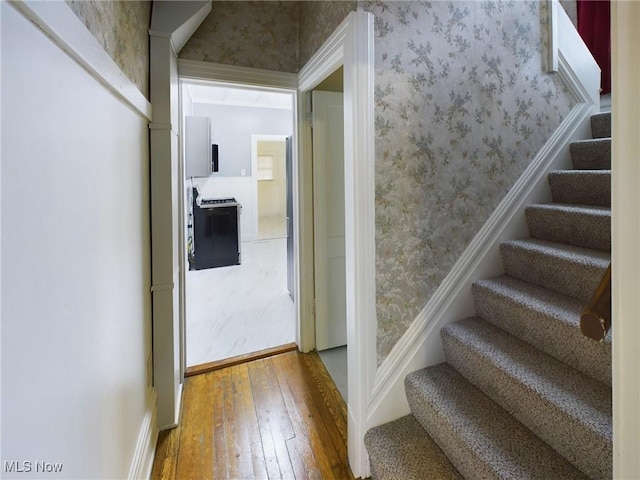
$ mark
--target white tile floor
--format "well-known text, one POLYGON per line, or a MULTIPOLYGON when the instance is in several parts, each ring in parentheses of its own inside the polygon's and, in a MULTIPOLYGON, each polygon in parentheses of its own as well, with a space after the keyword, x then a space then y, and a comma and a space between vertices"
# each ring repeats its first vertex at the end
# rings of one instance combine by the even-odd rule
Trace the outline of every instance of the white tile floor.
MULTIPOLYGON (((259 240, 252 242, 243 242, 241 249, 241 265, 187 272, 187 324, 186 328, 187 366, 194 366, 289 343, 295 342, 296 332, 294 306, 286 286, 286 227, 284 218, 260 217, 259 222, 259 240)), ((317 352, 346 402, 347 400, 347 346, 317 352)))
POLYGON ((295 342, 296 332, 293 303, 287 290, 286 253, 286 237, 241 243, 241 265, 187 272, 186 332, 187 366, 192 366, 253 352, 289 343, 295 342))
POLYGON ((258 239, 263 240, 268 239, 281 238, 286 236, 286 217, 270 217, 259 217, 258 222, 258 239))

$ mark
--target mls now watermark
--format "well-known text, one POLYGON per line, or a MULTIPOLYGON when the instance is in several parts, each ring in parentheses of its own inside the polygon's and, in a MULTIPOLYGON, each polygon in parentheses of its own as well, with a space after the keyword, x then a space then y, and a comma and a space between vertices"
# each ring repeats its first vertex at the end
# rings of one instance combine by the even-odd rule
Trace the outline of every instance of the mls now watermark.
POLYGON ((4 473, 28 473, 32 472, 41 473, 60 473, 63 469, 63 463, 58 463, 42 461, 8 461, 4 460, 4 473))

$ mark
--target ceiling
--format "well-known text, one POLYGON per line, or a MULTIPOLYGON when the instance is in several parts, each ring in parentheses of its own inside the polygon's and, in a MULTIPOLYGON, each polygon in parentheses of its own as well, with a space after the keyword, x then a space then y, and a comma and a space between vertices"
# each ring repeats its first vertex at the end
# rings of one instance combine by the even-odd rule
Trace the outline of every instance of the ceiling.
POLYGON ((267 108, 285 109, 292 110, 292 94, 273 91, 260 90, 251 88, 241 88, 213 85, 185 84, 185 88, 188 92, 193 102, 201 104, 213 104, 267 108))

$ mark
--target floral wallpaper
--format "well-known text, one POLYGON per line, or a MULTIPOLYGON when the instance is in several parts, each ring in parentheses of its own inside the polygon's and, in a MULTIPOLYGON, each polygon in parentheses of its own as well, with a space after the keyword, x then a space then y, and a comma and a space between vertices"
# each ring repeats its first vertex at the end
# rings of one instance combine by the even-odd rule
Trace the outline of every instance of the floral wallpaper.
MULTIPOLYGON (((375 14, 376 264, 378 340, 378 363, 382 362, 430 298, 485 221, 575 103, 570 94, 554 75, 544 73, 541 51, 542 42, 543 2, 534 1, 392 1, 213 2, 213 10, 179 55, 184 58, 290 72, 298 71, 354 7, 375 14)), ((574 6, 573 0, 562 0, 565 8, 574 6)))
POLYGON ((138 88, 149 99, 149 38, 148 33, 151 15, 151 1, 127 1, 67 0, 66 2, 76 15, 110 55, 123 72, 138 88))
POLYGON ((302 68, 333 32, 338 25, 345 19, 350 12, 356 10, 357 1, 311 1, 297 2, 299 6, 299 37, 298 41, 299 47, 299 67, 302 68))
POLYGON ((382 362, 438 287, 466 247, 528 164, 573 106, 574 100, 555 75, 543 73, 541 65, 541 20, 540 3, 536 1, 467 1, 437 2, 361 1, 357 8, 372 12, 375 17, 376 274, 378 337, 378 363, 382 362))
MULTIPOLYGON (((474 236, 553 131, 572 108, 574 100, 555 75, 543 73, 541 49, 544 2, 532 0, 480 1, 364 1, 243 1, 239 2, 213 1, 212 11, 179 54, 183 58, 297 73, 349 12, 356 8, 374 13, 375 21, 376 274, 379 365, 431 297, 474 236)), ((148 95, 148 48, 149 2, 111 2, 66 0, 129 77, 148 95)), ((576 6, 574 0, 563 0, 564 8, 576 6)))
POLYGON ((294 73, 298 72, 298 2, 286 1, 212 1, 212 10, 184 47, 179 54, 180 58, 294 73))

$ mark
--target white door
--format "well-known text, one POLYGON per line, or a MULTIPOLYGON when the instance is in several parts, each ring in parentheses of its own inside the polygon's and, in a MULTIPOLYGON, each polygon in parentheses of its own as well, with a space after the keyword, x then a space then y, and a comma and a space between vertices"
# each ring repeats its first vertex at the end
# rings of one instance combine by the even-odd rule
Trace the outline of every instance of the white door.
POLYGON ((316 349, 321 350, 346 345, 346 306, 345 235, 344 168, 344 130, 343 97, 342 93, 312 91, 313 122, 313 157, 314 205, 315 278, 316 320, 316 349))

